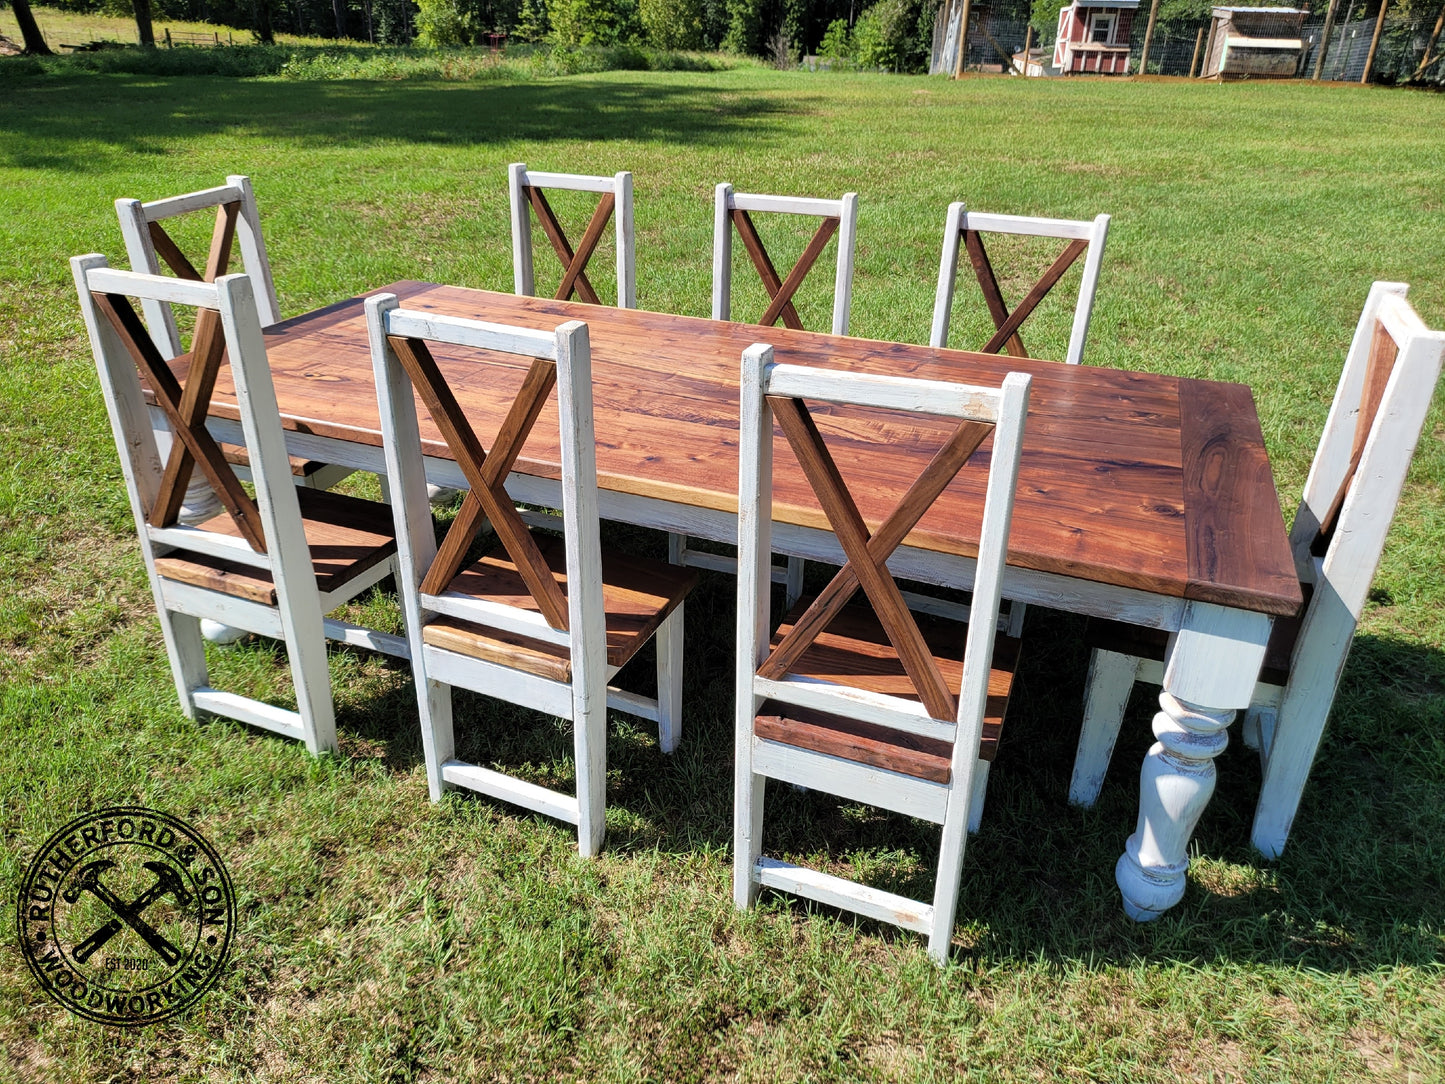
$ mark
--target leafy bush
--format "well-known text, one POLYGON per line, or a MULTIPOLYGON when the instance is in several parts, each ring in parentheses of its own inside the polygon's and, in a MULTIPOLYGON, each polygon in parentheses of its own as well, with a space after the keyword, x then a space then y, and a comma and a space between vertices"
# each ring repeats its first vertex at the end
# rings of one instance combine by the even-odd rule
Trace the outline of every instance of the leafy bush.
POLYGON ((920 0, 879 0, 859 17, 852 35, 852 55, 861 66, 896 71, 918 71, 926 61, 931 42, 920 35, 920 0))
POLYGON ((639 18, 636 0, 554 0, 548 5, 551 28, 548 40, 555 45, 571 48, 582 46, 607 46, 637 43, 642 35, 642 26, 639 18))
POLYGON ((468 13, 458 0, 417 0, 418 10, 416 15, 417 43, 422 46, 435 48, 454 47, 473 43, 475 31, 468 13))
POLYGON ((819 48, 819 55, 832 60, 847 60, 852 58, 853 48, 851 31, 846 19, 839 19, 832 22, 825 33, 819 48))

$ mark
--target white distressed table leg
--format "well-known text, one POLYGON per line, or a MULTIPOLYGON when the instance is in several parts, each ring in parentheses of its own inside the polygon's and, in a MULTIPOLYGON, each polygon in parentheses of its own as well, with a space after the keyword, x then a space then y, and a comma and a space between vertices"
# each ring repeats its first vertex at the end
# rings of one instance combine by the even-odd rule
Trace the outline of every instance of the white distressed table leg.
POLYGON ((1181 629, 1171 637, 1165 668, 1164 686, 1153 728, 1157 741, 1146 754, 1140 777, 1140 807, 1136 829, 1114 871, 1126 914, 1137 921, 1150 921, 1180 901, 1185 891, 1189 839, 1215 788, 1214 758, 1228 745, 1227 727, 1239 709, 1249 706, 1272 622, 1268 616, 1191 601, 1186 607, 1181 629))

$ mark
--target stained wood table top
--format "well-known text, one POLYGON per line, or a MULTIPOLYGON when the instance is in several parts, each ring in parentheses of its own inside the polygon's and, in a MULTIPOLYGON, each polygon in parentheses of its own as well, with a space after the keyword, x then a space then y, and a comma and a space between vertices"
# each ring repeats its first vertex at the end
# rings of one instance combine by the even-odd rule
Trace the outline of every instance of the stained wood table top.
MULTIPOLYGON (((1163 595, 1282 615, 1296 612, 1302 600, 1252 394, 1247 386, 722 322, 404 281, 376 290, 398 294, 404 307, 549 330, 569 318, 588 322, 592 353, 599 481, 604 489, 736 513, 740 354, 753 342, 770 343, 779 362, 997 386, 1011 369, 1029 372, 1033 381, 1008 559, 1010 565, 1163 595)), ((267 346, 284 423, 291 429, 375 446, 382 443, 361 297, 268 328, 267 346)), ((874 527, 887 515, 951 429, 948 421, 843 407, 819 408, 817 419, 866 520, 874 527)), ((438 361, 484 444, 489 445, 525 371, 526 361, 435 345, 438 361)), ((906 545, 951 554, 975 556, 987 456, 987 442, 908 537, 906 545)), ((775 520, 825 529, 829 527, 784 439, 776 440, 775 520)), ((555 394, 518 460, 516 470, 553 479, 560 475, 555 394)), ((225 370, 213 396, 212 414, 235 417, 234 394, 225 370)), ((420 413, 428 454, 448 458, 447 449, 423 409, 420 413)))

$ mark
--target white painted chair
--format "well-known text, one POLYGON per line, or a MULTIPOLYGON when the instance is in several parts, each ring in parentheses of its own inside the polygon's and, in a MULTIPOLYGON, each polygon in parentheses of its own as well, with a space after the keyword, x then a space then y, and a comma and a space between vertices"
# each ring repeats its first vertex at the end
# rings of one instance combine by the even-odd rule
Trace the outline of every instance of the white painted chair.
POLYGON ((554 298, 562 301, 575 296, 593 305, 601 302, 585 271, 609 219, 615 215, 615 225, 618 308, 636 308, 635 253, 632 174, 623 170, 611 177, 531 171, 521 162, 509 166, 509 182, 515 289, 517 295, 536 295, 530 216, 533 212, 565 269, 554 298), (600 202, 574 251, 544 194, 546 189, 601 193, 600 202))
POLYGON ((673 752, 680 736, 683 600, 697 575, 665 564, 604 552, 600 544, 588 329, 575 320, 545 332, 404 310, 393 294, 368 298, 366 308, 400 554, 399 583, 409 631, 430 795, 438 801, 446 788, 462 786, 576 825, 582 855, 598 854, 605 831, 606 719, 608 706, 657 722, 662 751, 673 752), (450 687, 466 688, 573 721, 577 787, 573 797, 456 758, 450 687), (533 536, 504 489, 505 480, 555 384, 558 390, 562 477, 562 538, 533 536), (452 364, 485 366, 510 379, 515 373, 497 365, 498 354, 530 358, 530 368, 490 451, 485 451, 438 368, 427 342, 439 344, 452 364), (413 391, 421 399, 471 486, 443 543, 437 546, 427 500, 421 440, 413 391), (607 686, 611 676, 656 635, 658 699, 646 698, 607 686), (487 521, 501 542, 486 557, 468 564, 467 551, 487 521))
MULTIPOLYGON (((115 206, 132 271, 158 275, 167 267, 181 279, 210 282, 227 273, 236 247, 240 249, 243 272, 252 280, 258 314, 263 328, 280 322, 279 305, 261 227, 254 193, 247 175, 229 175, 222 186, 144 203, 132 198, 116 199, 115 206), (204 271, 198 270, 162 225, 166 220, 214 208, 217 215, 204 271)), ((158 350, 167 361, 182 353, 180 336, 169 302, 144 300, 144 319, 158 350)), ((326 490, 353 472, 348 468, 292 457, 290 466, 296 484, 326 490)), ((187 504, 198 508, 197 517, 208 517, 221 506, 207 493, 200 489, 191 494, 187 504)), ((222 449, 243 480, 251 481, 245 449, 226 445, 222 449)))
POLYGON ((1081 363, 1111 216, 1101 213, 1091 222, 968 212, 963 202, 952 203, 948 209, 929 345, 947 347, 961 244, 968 254, 996 328, 994 336, 980 348, 981 352, 1028 356, 1018 330, 1081 254, 1086 255, 1066 359, 1069 364, 1081 363), (983 234, 1005 234, 1064 239, 1069 244, 1011 313, 1003 298, 983 241, 983 234))
MULTIPOLYGON (((1246 742, 1260 750, 1264 779, 1253 822, 1252 843, 1270 859, 1282 854, 1304 788, 1428 410, 1445 351, 1445 333, 1428 330, 1405 299, 1406 285, 1380 282, 1373 284, 1352 342, 1323 435, 1291 531, 1291 543, 1307 604, 1299 618, 1277 622, 1243 728, 1246 742)), ((1132 687, 1136 681, 1161 684, 1164 637, 1126 626, 1091 624, 1092 655, 1082 729, 1070 790, 1070 802, 1090 807, 1100 791, 1132 687)))
POLYGON ((924 933, 930 956, 943 964, 950 950, 967 830, 981 812, 987 775, 1010 691, 1019 642, 997 637, 996 623, 1030 382, 1027 374, 1009 373, 1001 388, 983 388, 773 364, 771 347, 757 343, 744 353, 740 411, 739 551, 736 697, 734 898, 739 909, 749 908, 764 885, 924 933), (927 904, 762 856, 765 784, 771 778, 942 824, 942 845, 933 901, 927 904), (920 478, 870 537, 802 400, 910 411, 960 420, 942 452, 949 468, 920 478), (994 435, 973 592, 972 620, 964 631, 956 623, 914 618, 885 565, 889 555, 990 432, 994 435), (776 417, 849 559, 817 598, 801 600, 769 640, 773 431, 776 417), (872 607, 846 605, 861 587, 872 607))
POLYGON ((246 275, 220 276, 213 284, 110 269, 102 255, 75 257, 71 264, 182 709, 192 719, 200 712, 221 715, 302 740, 312 752, 336 751, 335 722, 325 648, 327 638, 405 656, 406 641, 323 616, 394 572, 395 544, 387 507, 335 493, 293 486, 252 283, 246 275), (209 686, 199 619, 208 619, 286 642, 298 708, 294 712, 209 686), (222 353, 228 354, 254 479, 255 497, 247 495, 204 424, 222 353), (132 305, 131 299, 198 309, 186 385, 182 388, 132 305), (224 505, 224 512, 191 528, 176 521, 180 503, 193 470, 203 474, 224 505), (171 450, 163 460, 143 395, 141 372, 171 424, 171 450))
MULTIPOLYGON (((719 183, 715 190, 712 319, 731 320, 732 240, 736 231, 768 294, 770 303, 756 322, 771 327, 780 320, 788 327, 803 331, 803 324, 792 299, 834 234, 838 235, 831 334, 846 335, 849 323, 857 220, 857 194, 851 192, 836 200, 735 193, 731 184, 719 183), (752 221, 753 213, 779 213, 820 218, 820 224, 787 277, 780 276, 752 221)), ((676 564, 733 573, 736 568, 736 558, 690 548, 686 534, 672 534, 669 538, 669 559, 676 564)), ((801 594, 805 562, 799 557, 788 557, 785 567, 774 568, 773 579, 784 585, 787 603, 790 607, 801 594)))

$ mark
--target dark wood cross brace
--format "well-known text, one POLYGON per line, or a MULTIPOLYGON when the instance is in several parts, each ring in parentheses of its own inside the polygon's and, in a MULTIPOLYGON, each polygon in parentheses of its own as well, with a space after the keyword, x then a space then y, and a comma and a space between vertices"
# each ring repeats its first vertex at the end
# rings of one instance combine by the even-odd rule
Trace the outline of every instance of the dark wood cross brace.
POLYGON ((885 562, 994 428, 991 424, 969 421, 960 423, 876 532, 870 534, 805 403, 799 399, 768 396, 769 403, 848 560, 757 670, 760 677, 781 680, 861 586, 929 715, 938 720, 954 721, 957 703, 885 562))
POLYGON ((575 292, 583 301, 593 304, 600 304, 599 298, 585 273, 585 269, 601 237, 615 207, 615 195, 611 192, 605 192, 585 230, 578 248, 574 252, 541 187, 523 185, 523 190, 538 218, 539 222, 554 248, 564 268, 563 277, 554 296, 555 300, 569 300, 575 292))
MULTIPOLYGON (((98 308, 117 333, 166 414, 176 438, 166 462, 155 501, 147 514, 147 522, 159 528, 175 524, 194 470, 198 467, 245 539, 258 553, 267 551, 257 505, 243 488, 216 442, 205 427, 210 401, 225 353, 225 342, 218 311, 208 308, 197 309, 187 380, 184 388, 159 353, 129 299, 120 295, 93 293, 98 308)), ((239 201, 219 205, 205 272, 199 273, 157 221, 148 224, 158 254, 182 280, 213 282, 228 271, 240 207, 239 201)))
POLYGON ((445 592, 452 581, 462 570, 469 547, 484 524, 489 521, 549 626, 565 632, 568 628, 567 600, 534 539, 505 490, 504 484, 556 381, 556 363, 549 359, 535 358, 500 427, 490 455, 483 448, 423 339, 387 336, 390 343, 471 487, 421 584, 421 593, 435 595, 445 592))
POLYGON ((1004 301, 980 233, 965 228, 962 232, 966 249, 997 330, 993 336, 980 350, 984 353, 1005 353, 1018 357, 1029 357, 1017 330, 1077 259, 1088 250, 1088 241, 1072 239, 1060 255, 1025 296, 1016 309, 1011 314, 1004 301))
POLYGON ((841 221, 837 216, 824 217, 812 238, 785 280, 780 277, 747 211, 734 208, 728 213, 769 295, 770 303, 757 323, 766 326, 775 325, 780 317, 789 329, 804 330, 803 324, 791 300, 820 254, 839 227, 841 221))

